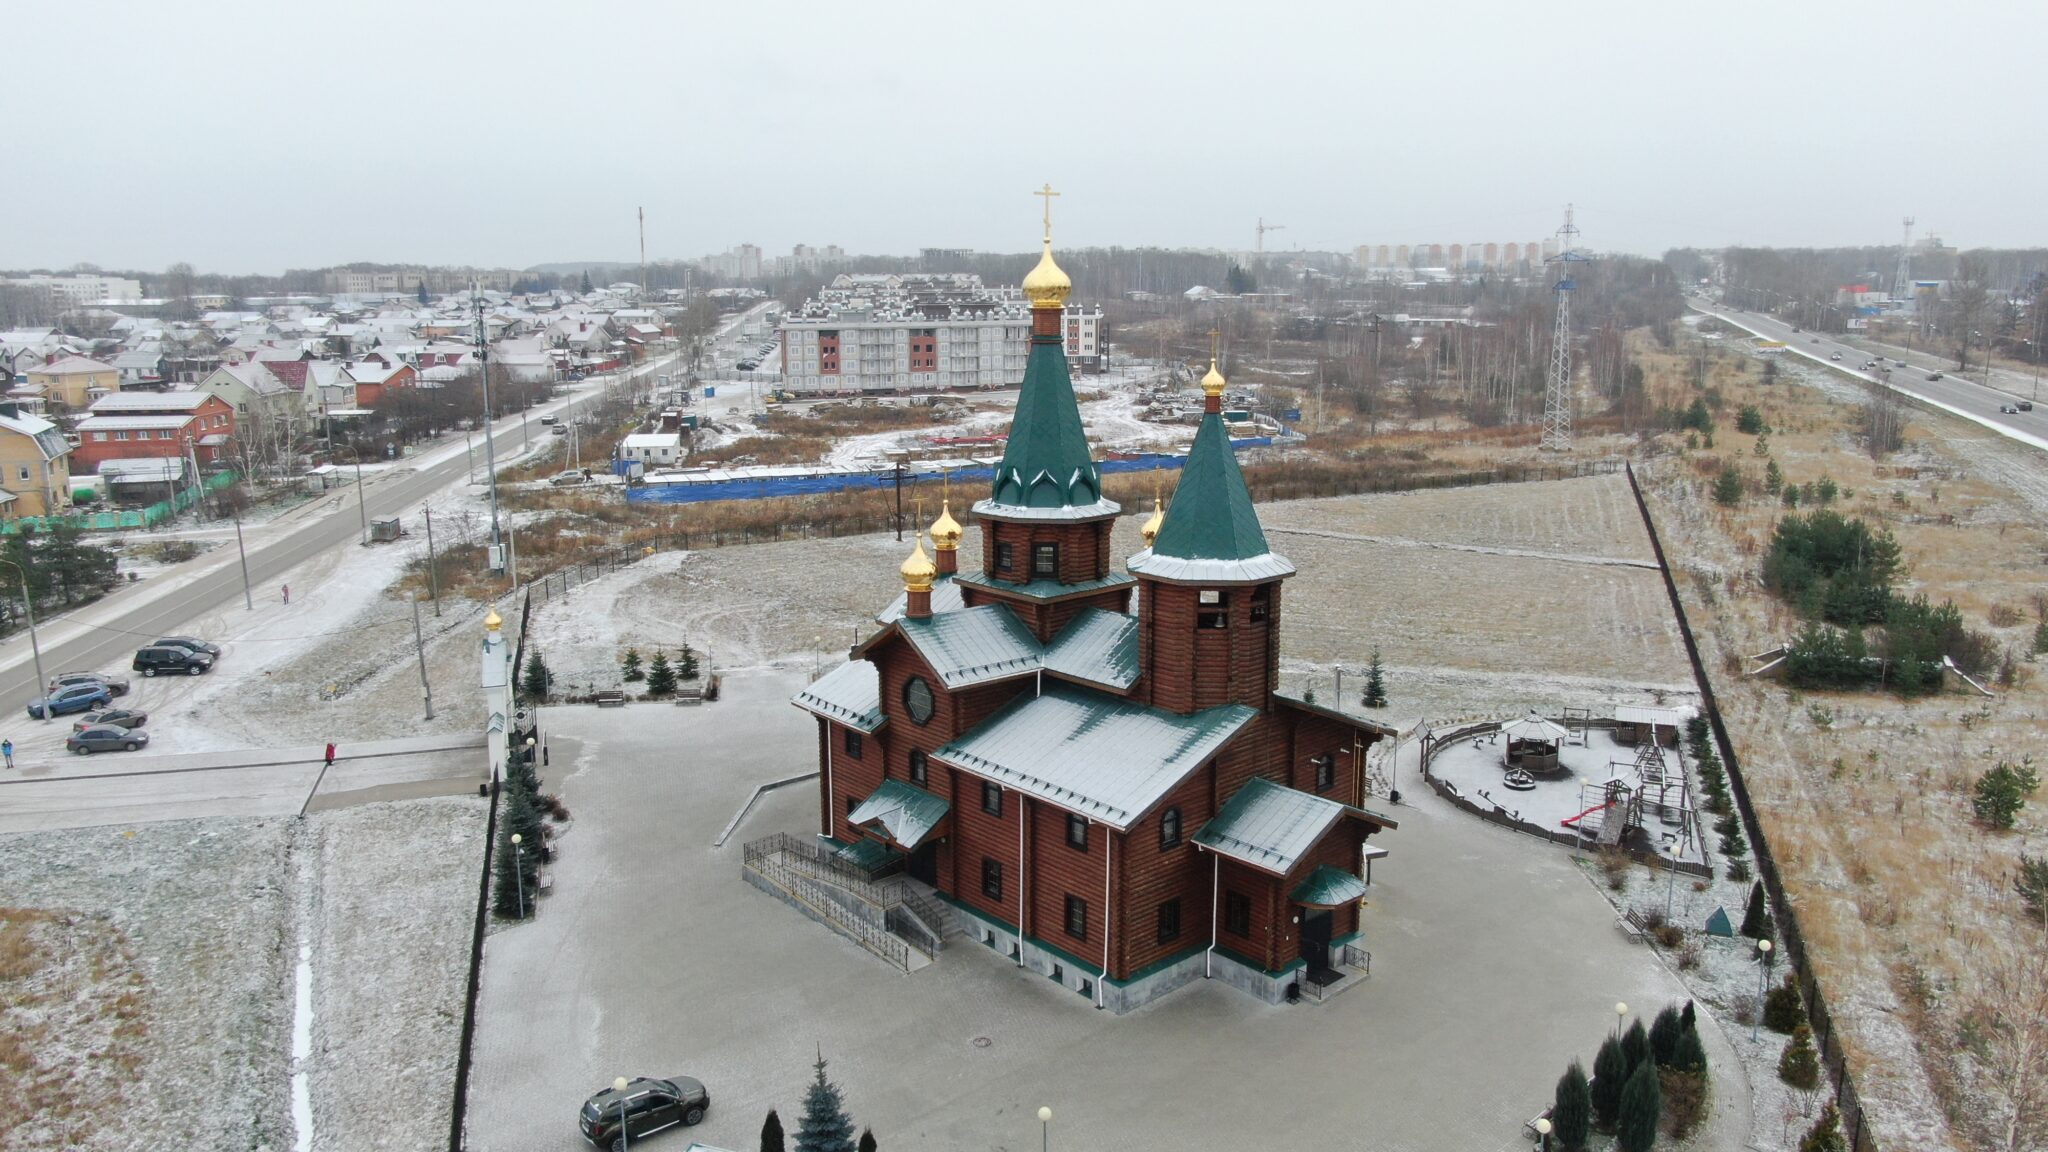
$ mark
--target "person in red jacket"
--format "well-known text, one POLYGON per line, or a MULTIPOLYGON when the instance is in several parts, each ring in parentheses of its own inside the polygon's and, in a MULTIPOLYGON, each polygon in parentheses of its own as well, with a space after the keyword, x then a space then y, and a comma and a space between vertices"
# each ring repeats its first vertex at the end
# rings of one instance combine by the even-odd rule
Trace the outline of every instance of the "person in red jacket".
POLYGON ((330 742, 325 745, 325 765, 330 768, 336 759, 336 745, 330 742))

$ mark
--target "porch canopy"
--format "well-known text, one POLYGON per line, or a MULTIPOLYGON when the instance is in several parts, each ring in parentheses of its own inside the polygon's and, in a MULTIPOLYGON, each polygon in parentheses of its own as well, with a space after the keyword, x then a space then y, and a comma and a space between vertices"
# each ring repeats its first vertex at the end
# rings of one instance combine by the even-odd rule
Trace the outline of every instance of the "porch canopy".
POLYGON ((1315 868, 1302 883, 1291 892, 1290 899, 1295 903, 1316 908, 1330 908, 1357 901, 1367 894, 1367 886, 1359 877, 1326 865, 1315 868))
POLYGON ((913 851, 945 824, 950 812, 950 803, 944 799, 902 781, 888 780, 862 801, 848 817, 850 823, 881 833, 895 846, 906 852, 913 851))

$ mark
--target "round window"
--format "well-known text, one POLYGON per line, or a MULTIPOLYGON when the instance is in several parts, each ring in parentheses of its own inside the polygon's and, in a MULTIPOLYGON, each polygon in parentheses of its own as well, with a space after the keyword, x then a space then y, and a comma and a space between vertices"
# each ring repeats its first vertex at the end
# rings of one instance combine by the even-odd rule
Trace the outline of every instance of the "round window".
POLYGON ((904 690, 904 703, 911 719, 918 725, 925 725, 933 717, 935 704, 931 688, 922 677, 912 677, 906 684, 904 690))

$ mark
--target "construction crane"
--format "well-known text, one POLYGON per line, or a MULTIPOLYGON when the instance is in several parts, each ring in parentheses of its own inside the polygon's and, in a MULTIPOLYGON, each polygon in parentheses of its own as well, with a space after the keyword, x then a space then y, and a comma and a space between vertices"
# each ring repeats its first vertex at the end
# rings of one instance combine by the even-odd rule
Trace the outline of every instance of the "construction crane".
POLYGON ((1570 298, 1575 286, 1570 265, 1591 259, 1577 250, 1575 243, 1578 232, 1574 224, 1572 206, 1567 204, 1563 226, 1558 233, 1560 250, 1545 263, 1560 265, 1554 287, 1557 299, 1551 356, 1547 380, 1543 426, 1539 446, 1544 451, 1570 451, 1572 447, 1572 372, 1570 338, 1570 298))
POLYGON ((1260 216, 1256 227, 1257 239, 1255 254, 1263 256, 1263 242, 1266 232, 1284 230, 1284 225, 1266 225, 1260 216))

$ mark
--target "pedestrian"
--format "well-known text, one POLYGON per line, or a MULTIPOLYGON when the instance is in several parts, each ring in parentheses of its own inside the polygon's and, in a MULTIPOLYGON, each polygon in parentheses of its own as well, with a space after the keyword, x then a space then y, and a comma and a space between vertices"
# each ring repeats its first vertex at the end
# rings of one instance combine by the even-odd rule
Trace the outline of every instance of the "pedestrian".
POLYGON ((290 591, 288 583, 283 585, 281 589, 283 602, 285 605, 289 605, 290 591))
POLYGON ((330 768, 336 759, 336 745, 330 742, 325 745, 325 765, 330 768))
POLYGON ((11 739, 0 740, 0 757, 4 757, 5 768, 9 770, 14 769, 14 748, 11 739))

